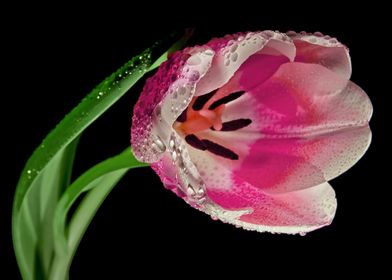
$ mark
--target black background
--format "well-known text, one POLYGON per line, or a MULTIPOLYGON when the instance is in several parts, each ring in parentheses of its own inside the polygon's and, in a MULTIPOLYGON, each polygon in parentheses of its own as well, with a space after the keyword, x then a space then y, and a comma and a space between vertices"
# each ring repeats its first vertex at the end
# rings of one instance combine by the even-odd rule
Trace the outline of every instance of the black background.
MULTIPOLYGON (((191 44, 202 44, 212 37, 240 31, 269 29, 282 31, 293 30, 319 31, 336 37, 350 48, 353 67, 352 80, 367 92, 374 105, 374 113, 371 123, 374 141, 365 156, 350 170, 331 182, 337 194, 338 210, 332 225, 308 234, 304 237, 255 233, 246 231, 212 220, 206 215, 191 208, 169 191, 165 190, 157 176, 149 168, 131 172, 119 183, 98 212, 87 232, 75 257, 71 272, 71 279, 106 279, 103 275, 110 275, 114 279, 127 279, 139 273, 146 275, 157 272, 164 276, 175 276, 181 268, 193 275, 203 274, 208 269, 256 272, 261 277, 272 270, 279 274, 289 272, 295 275, 305 275, 315 266, 320 273, 338 266, 348 271, 371 271, 379 274, 383 269, 383 253, 388 252, 389 243, 385 239, 388 233, 388 196, 389 182, 385 180, 388 170, 388 113, 390 85, 385 68, 389 63, 388 43, 390 35, 385 28, 387 19, 384 7, 372 5, 343 8, 341 3, 328 3, 325 7, 310 5, 300 5, 290 8, 278 2, 274 7, 241 3, 212 11, 209 3, 185 3, 176 11, 167 4, 164 10, 149 3, 142 7, 96 5, 85 10, 78 6, 35 6, 14 10, 10 19, 3 19, 4 70, 8 73, 3 76, 2 131, 5 165, 2 169, 8 180, 1 188, 1 238, 0 253, 4 259, 0 273, 6 279, 19 279, 18 272, 12 249, 11 234, 11 209, 13 194, 17 180, 25 162, 44 137, 94 86, 128 60, 158 39, 166 37, 171 31, 191 27, 197 28, 191 44), (301 264, 292 270, 274 270, 273 265, 285 267, 290 264, 301 264)), ((124 149, 129 143, 129 131, 132 107, 143 85, 142 81, 87 130, 81 139, 75 167, 75 176, 90 166, 124 149)))

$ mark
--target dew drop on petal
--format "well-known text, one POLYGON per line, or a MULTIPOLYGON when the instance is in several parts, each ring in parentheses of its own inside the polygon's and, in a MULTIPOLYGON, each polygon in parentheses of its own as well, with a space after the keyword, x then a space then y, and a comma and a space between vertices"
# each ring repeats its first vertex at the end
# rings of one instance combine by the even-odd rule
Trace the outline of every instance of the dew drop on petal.
POLYGON ((187 64, 190 65, 199 65, 201 63, 201 59, 198 55, 194 55, 192 56, 187 60, 187 64))
POLYGON ((171 139, 169 142, 169 145, 171 149, 173 149, 175 145, 174 140, 171 139))
POLYGON ((166 149, 166 147, 160 138, 158 137, 155 141, 154 143, 159 150, 160 152, 164 152, 166 149))
POLYGON ((194 81, 193 82, 198 80, 200 76, 200 73, 198 71, 194 71, 190 74, 189 79, 190 81, 194 81))
POLYGON ((171 155, 172 155, 173 162, 174 161, 178 160, 177 159, 177 155, 176 151, 173 151, 171 155))
POLYGON ((184 95, 186 92, 186 91, 185 87, 180 87, 178 90, 178 94, 180 95, 184 95))
POLYGON ((238 55, 237 53, 233 53, 231 56, 231 59, 233 62, 237 61, 238 55))
POLYGON ((236 51, 238 47, 238 45, 236 44, 232 46, 230 50, 231 53, 232 51, 232 53, 236 51))

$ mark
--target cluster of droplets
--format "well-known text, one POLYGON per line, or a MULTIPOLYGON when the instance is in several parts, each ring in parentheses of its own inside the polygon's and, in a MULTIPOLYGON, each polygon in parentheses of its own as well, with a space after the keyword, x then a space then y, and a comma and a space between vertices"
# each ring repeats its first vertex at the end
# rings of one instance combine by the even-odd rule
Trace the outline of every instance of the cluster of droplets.
MULTIPOLYGON (((199 51, 195 51, 187 60, 180 73, 179 79, 174 82, 170 87, 167 95, 162 101, 163 107, 167 106, 168 108, 170 105, 170 112, 167 116, 166 121, 172 124, 182 112, 186 109, 188 105, 191 101, 195 91, 196 84, 200 79, 208 70, 211 64, 213 52, 208 49, 204 50, 200 49, 199 51)), ((165 111, 165 108, 162 109, 165 111)))
MULTIPOLYGON (((237 34, 233 36, 231 40, 227 41, 225 46, 223 48, 224 61, 224 65, 227 66, 240 60, 240 55, 248 52, 243 50, 256 49, 261 49, 263 45, 269 41, 267 40, 275 39, 281 41, 289 41, 291 40, 286 34, 267 30, 268 31, 256 32, 248 32, 245 36, 242 34, 237 34)), ((218 46, 222 46, 223 42, 219 42, 218 46)))
POLYGON ((171 126, 177 118, 186 108, 190 102, 194 93, 196 84, 208 69, 210 65, 213 55, 212 51, 208 49, 194 47, 192 54, 186 49, 171 56, 166 62, 162 64, 157 73, 147 81, 142 93, 134 109, 131 139, 135 154, 139 160, 147 162, 153 162, 159 159, 164 150, 160 148, 160 141, 166 148, 169 135, 167 132, 172 130, 171 126))
POLYGON ((112 91, 116 89, 120 90, 123 86, 127 88, 128 77, 138 75, 143 75, 148 69, 151 64, 151 51, 147 50, 140 55, 134 58, 127 63, 115 73, 103 81, 103 83, 98 86, 95 90, 95 97, 98 101, 103 98, 112 91))
POLYGON ((115 73, 106 79, 92 91, 93 92, 83 99, 79 105, 58 124, 54 130, 52 130, 35 152, 32 158, 36 161, 29 162, 29 166, 26 172, 26 176, 22 177, 25 180, 30 181, 35 179, 40 173, 46 164, 56 156, 57 149, 63 147, 75 139, 75 135, 80 134, 80 126, 84 123, 86 123, 91 120, 88 109, 92 107, 94 103, 102 102, 104 98, 114 92, 114 89, 122 90, 122 86, 127 87, 128 78, 137 73, 141 75, 146 71, 151 64, 151 50, 147 50, 139 56, 133 59, 127 63, 115 73), (60 138, 58 134, 59 132, 63 135, 60 138))
POLYGON ((30 169, 29 168, 26 172, 27 176, 28 181, 29 180, 33 179, 37 174, 38 176, 38 172, 37 169, 33 168, 30 169))
POLYGON ((176 179, 177 191, 183 194, 184 199, 194 207, 200 207, 204 203, 206 199, 205 186, 203 181, 197 169, 193 164, 191 159, 187 151, 186 145, 184 141, 174 131, 170 137, 168 151, 172 160, 173 167, 176 169, 176 179))
POLYGON ((298 33, 294 31, 288 31, 286 34, 293 39, 300 38, 303 40, 313 44, 317 44, 322 46, 331 47, 342 47, 343 45, 335 38, 331 37, 327 35, 324 35, 320 32, 308 33, 304 31, 302 31, 298 33))
POLYGON ((148 162, 153 162, 157 160, 161 153, 158 151, 163 150, 157 147, 163 147, 160 142, 164 143, 164 139, 156 137, 157 133, 152 134, 154 115, 154 110, 157 108, 158 119, 162 120, 160 104, 168 92, 169 87, 179 78, 179 68, 180 70, 190 56, 185 50, 178 52, 174 55, 169 56, 168 60, 161 64, 156 74, 147 80, 137 103, 134 108, 132 121, 131 140, 135 156, 141 161, 148 162))
MULTIPOLYGON (((330 223, 332 220, 336 210, 336 200, 334 191, 326 184, 322 184, 314 188, 310 192, 306 189, 306 203, 300 203, 290 199, 291 194, 283 194, 275 197, 266 195, 261 191, 252 187, 248 183, 244 183, 235 187, 229 192, 235 192, 234 197, 230 196, 232 200, 235 197, 241 197, 243 206, 239 209, 226 210, 210 200, 199 209, 209 214, 214 220, 218 219, 224 222, 229 223, 247 230, 252 230, 261 232, 282 233, 293 234, 297 233, 303 236, 309 231, 330 223), (262 221, 268 221, 269 225, 250 223, 243 220, 246 215, 251 215, 252 219, 262 221), (244 200, 249 201, 245 207, 244 200)), ((226 197, 225 191, 219 191, 212 196, 226 197)))

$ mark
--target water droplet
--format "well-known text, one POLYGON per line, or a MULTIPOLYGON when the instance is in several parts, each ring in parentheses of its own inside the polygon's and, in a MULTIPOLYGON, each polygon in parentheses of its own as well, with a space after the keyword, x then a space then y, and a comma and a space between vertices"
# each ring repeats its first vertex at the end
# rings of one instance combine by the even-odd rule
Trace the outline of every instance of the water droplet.
POLYGON ((238 45, 236 44, 232 46, 230 50, 231 53, 232 51, 232 53, 236 51, 238 47, 238 45))
POLYGON ((199 79, 200 75, 201 74, 197 71, 194 71, 190 74, 189 79, 191 81, 197 81, 199 79))
POLYGON ((286 33, 288 36, 295 36, 298 34, 294 31, 291 30, 286 33))
POLYGON ((187 193, 192 196, 195 195, 195 191, 193 186, 190 184, 188 184, 187 193))
POLYGON ((198 55, 194 55, 192 56, 187 60, 187 64, 190 65, 199 65, 201 63, 201 59, 198 55))
POLYGON ((306 234, 306 232, 300 232, 299 235, 301 236, 305 236, 306 234))
POLYGON ((166 149, 166 147, 163 142, 158 136, 157 138, 154 142, 156 146, 159 150, 160 152, 164 152, 166 149))
POLYGON ((211 50, 206 50, 204 53, 207 55, 211 56, 215 53, 211 50))
POLYGON ((174 141, 172 138, 169 142, 169 145, 171 149, 173 149, 175 145, 174 141))
POLYGON ((178 90, 178 94, 180 95, 184 95, 186 92, 186 88, 184 87, 180 87, 178 90))
POLYGON ((32 171, 33 170, 27 170, 27 174, 31 175, 32 171))
POLYGON ((205 193, 204 189, 200 188, 197 192, 198 195, 201 196, 205 194, 205 193))
POLYGON ((233 53, 231 56, 231 60, 234 62, 237 60, 238 56, 238 54, 237 53, 233 53))

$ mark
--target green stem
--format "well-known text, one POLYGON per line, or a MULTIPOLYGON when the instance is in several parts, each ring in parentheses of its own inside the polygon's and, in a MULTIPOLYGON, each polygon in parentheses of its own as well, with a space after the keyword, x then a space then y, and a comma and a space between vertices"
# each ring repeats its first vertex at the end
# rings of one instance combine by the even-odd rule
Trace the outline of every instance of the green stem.
POLYGON ((127 171, 134 168, 143 167, 149 165, 137 161, 133 156, 130 147, 116 156, 108 159, 98 164, 87 171, 82 175, 69 187, 60 200, 55 213, 54 228, 56 252, 52 266, 49 279, 57 280, 64 280, 68 278, 68 273, 72 260, 80 241, 92 219, 102 203, 119 180, 125 175, 127 171), (67 214, 72 205, 80 195, 88 190, 88 192, 78 207, 71 220, 67 228, 66 225, 67 214))

